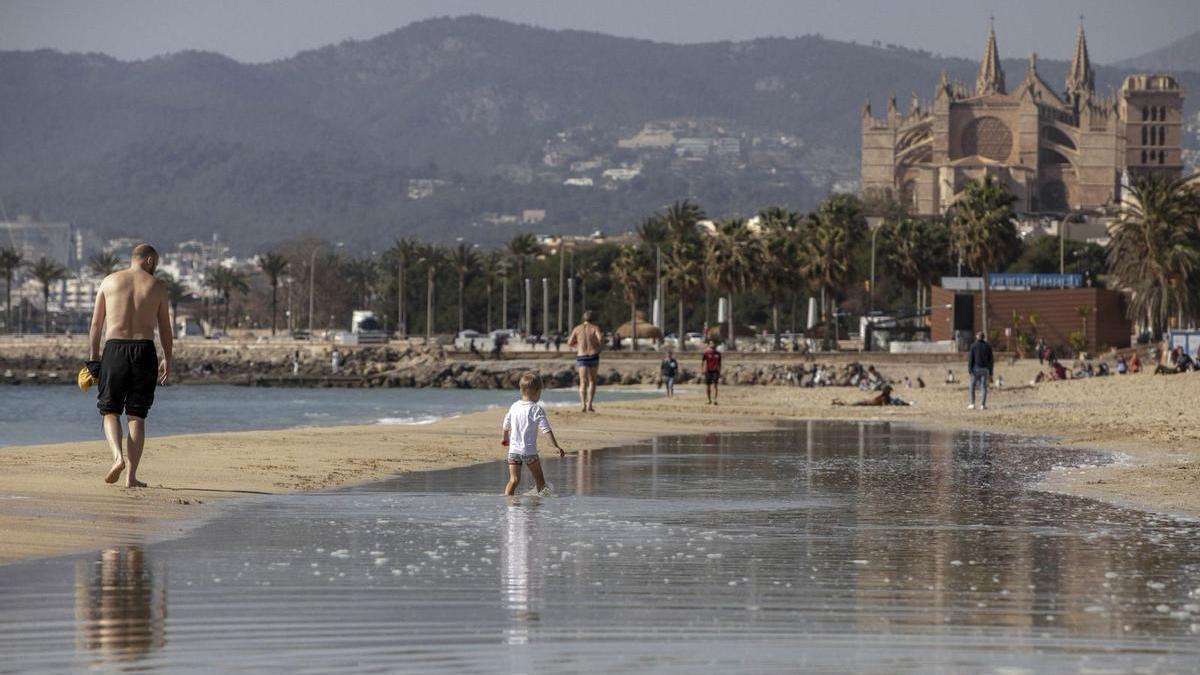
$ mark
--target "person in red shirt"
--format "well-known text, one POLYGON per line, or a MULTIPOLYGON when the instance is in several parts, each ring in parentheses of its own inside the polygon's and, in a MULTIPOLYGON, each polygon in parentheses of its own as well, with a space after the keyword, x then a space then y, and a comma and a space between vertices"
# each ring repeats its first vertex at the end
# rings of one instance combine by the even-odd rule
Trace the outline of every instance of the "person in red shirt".
POLYGON ((721 353, 717 350, 714 342, 709 342, 708 347, 702 355, 702 360, 707 399, 708 404, 717 405, 717 399, 721 365, 721 353))

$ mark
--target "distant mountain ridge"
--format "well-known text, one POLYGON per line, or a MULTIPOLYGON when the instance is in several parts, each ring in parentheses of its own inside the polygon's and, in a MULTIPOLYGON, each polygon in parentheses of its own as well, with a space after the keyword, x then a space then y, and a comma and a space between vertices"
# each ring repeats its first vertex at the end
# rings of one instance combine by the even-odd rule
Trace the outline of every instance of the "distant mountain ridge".
POLYGON ((1136 57, 1119 61, 1111 65, 1118 68, 1155 72, 1176 72, 1185 71, 1200 72, 1200 31, 1179 39, 1167 45, 1136 57))
MULTIPOLYGON (((361 251, 380 250, 399 233, 444 240, 459 236, 486 244, 506 240, 517 229, 567 232, 628 230, 645 214, 675 199, 691 197, 717 215, 744 213, 775 203, 806 210, 831 188, 857 180, 861 106, 869 93, 878 111, 894 91, 906 110, 911 91, 928 100, 940 73, 973 83, 977 63, 908 49, 858 45, 812 36, 678 46, 577 31, 554 31, 474 16, 425 20, 369 40, 340 43, 263 65, 243 64, 213 53, 184 52, 133 63, 100 55, 0 51, 0 196, 10 212, 28 212, 93 228, 103 236, 134 235, 174 241, 216 232, 242 249, 258 249, 305 232, 318 232, 361 251), (668 121, 706 137, 738 138, 737 154, 724 159, 632 150, 617 145, 648 124, 668 121), (544 222, 521 225, 505 215, 545 209, 544 222), (638 167, 634 179, 604 178, 602 169, 638 167)), ((1063 82, 1066 63, 1040 60, 1038 69, 1051 84, 1063 82)), ((1101 88, 1118 86, 1128 71, 1099 66, 1096 77, 1101 88)), ((1012 82, 1025 71, 1024 57, 1004 62, 1012 82)), ((1197 91, 1198 74, 1183 76, 1188 91, 1197 91)))

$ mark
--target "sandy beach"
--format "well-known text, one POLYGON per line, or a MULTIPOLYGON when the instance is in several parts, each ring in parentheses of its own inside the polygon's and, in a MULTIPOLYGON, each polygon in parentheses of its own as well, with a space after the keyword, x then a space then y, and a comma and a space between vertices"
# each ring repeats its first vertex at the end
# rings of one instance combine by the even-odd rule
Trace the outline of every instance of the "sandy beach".
MULTIPOLYGON (((1153 511, 1200 518, 1200 419, 1188 413, 1200 387, 1199 375, 1154 376, 1149 374, 1027 385, 1037 370, 1036 360, 997 367, 1007 386, 993 391, 988 411, 967 411, 965 383, 943 384, 944 366, 889 363, 880 369, 893 380, 922 377, 928 385, 925 389, 897 387, 896 394, 917 404, 912 407, 842 407, 830 405, 834 398, 852 402, 868 395, 850 387, 807 389, 776 386, 723 386, 718 408, 705 405, 703 387, 689 386, 676 397, 606 404, 602 387, 597 414, 584 415, 569 408, 551 408, 549 416, 563 445, 571 451, 589 451, 666 434, 751 431, 791 419, 854 419, 1052 436, 1065 445, 1122 452, 1121 461, 1109 466, 1054 472, 1041 487, 1153 511)), ((8 480, 0 499, 0 562, 68 553, 119 542, 141 541, 177 533, 230 499, 265 494, 324 489, 366 482, 406 472, 446 468, 502 459, 498 430, 503 410, 488 410, 417 426, 356 426, 175 436, 149 439, 140 474, 152 487, 131 491, 101 482, 111 459, 103 441, 0 448, 0 465, 8 480)), ((497 493, 502 487, 502 473, 497 474, 497 493)))

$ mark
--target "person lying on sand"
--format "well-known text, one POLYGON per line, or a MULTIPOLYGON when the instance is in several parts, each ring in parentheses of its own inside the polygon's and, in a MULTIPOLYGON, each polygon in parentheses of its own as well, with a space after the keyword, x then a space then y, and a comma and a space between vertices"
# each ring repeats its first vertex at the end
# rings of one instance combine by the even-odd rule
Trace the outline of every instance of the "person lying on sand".
POLYGON ((835 406, 912 406, 912 402, 905 401, 897 397, 892 396, 892 387, 889 385, 885 385, 877 396, 848 404, 839 398, 836 398, 830 403, 835 406))

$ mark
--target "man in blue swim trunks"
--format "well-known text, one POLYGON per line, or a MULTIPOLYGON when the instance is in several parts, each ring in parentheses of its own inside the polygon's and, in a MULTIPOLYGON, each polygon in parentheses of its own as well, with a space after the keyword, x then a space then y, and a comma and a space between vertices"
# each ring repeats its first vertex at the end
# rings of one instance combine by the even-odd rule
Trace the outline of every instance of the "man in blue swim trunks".
POLYGON ((580 399, 583 412, 594 412, 593 404, 596 388, 596 379, 603 340, 602 332, 593 322, 593 311, 584 311, 581 323, 574 328, 568 340, 568 346, 576 349, 576 362, 580 383, 580 399))

